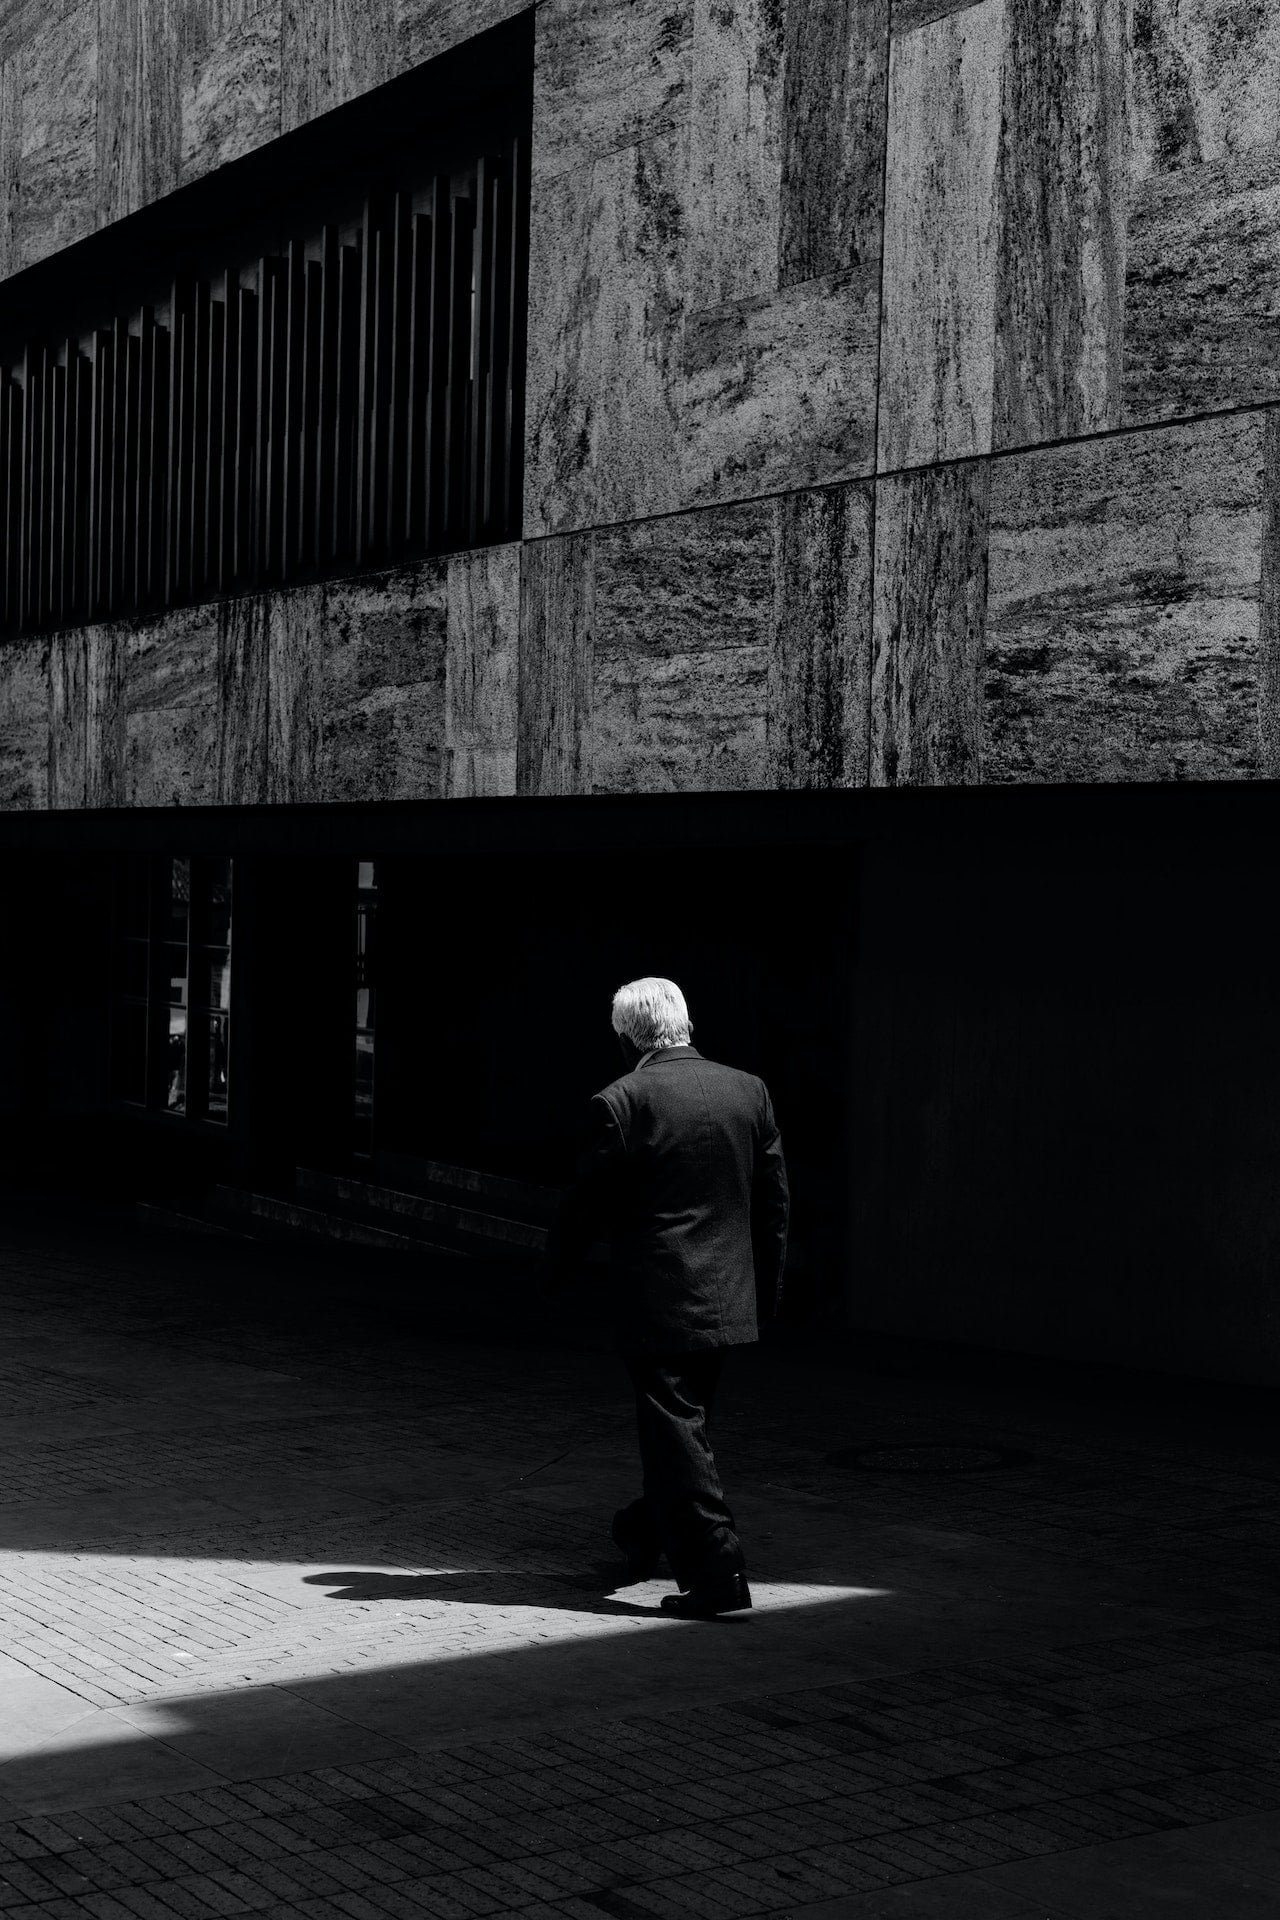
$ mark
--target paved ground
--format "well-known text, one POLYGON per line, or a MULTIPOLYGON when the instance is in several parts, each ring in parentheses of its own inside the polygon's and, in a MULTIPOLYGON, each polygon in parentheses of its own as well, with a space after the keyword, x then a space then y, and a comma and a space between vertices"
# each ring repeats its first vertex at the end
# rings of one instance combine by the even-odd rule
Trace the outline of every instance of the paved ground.
POLYGON ((171 1920, 173 1915, 496 1916, 567 1920, 1061 1916, 1276 1915, 1280 1907, 1280 1666, 1274 1631, 1278 1451, 1267 1408, 1253 1402, 966 1383, 861 1370, 839 1353, 772 1348, 744 1356, 726 1384, 718 1447, 751 1559, 757 1611, 715 1624, 672 1622, 656 1611, 663 1583, 620 1589, 606 1533, 610 1511, 635 1492, 628 1401, 608 1353, 447 1337, 354 1298, 335 1303, 291 1257, 183 1247, 26 1214, 0 1228, 0 1917, 171 1920))

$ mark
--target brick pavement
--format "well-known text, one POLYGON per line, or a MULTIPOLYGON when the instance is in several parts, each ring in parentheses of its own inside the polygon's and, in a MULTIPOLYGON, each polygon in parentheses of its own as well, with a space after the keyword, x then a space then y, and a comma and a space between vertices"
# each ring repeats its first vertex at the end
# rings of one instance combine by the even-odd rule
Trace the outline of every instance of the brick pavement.
POLYGON ((823 1354, 769 1350, 741 1358, 728 1383, 718 1445, 752 1559, 757 1612, 713 1625, 669 1621, 656 1609, 663 1582, 618 1589, 606 1533, 609 1511, 634 1491, 628 1402, 614 1363, 595 1350, 490 1345, 316 1292, 293 1260, 158 1242, 28 1216, 0 1232, 0 1916, 509 1915, 541 1920, 700 1916, 1087 1915, 1280 1912, 1280 1655, 1274 1638, 1276 1453, 1264 1416, 1238 1412, 878 1376, 823 1354), (937 1444, 1012 1452, 1011 1466, 966 1473, 878 1472, 866 1449, 937 1444), (861 1469, 827 1457, 861 1448, 861 1469))

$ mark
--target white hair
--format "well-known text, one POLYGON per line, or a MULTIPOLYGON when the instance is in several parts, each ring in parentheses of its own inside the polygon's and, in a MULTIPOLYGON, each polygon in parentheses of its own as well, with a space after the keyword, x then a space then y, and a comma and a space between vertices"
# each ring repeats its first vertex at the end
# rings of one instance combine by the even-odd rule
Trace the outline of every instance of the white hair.
POLYGON ((692 1026, 683 994, 675 982, 659 977, 645 977, 622 986, 613 998, 612 1025, 615 1032, 626 1037, 643 1054, 656 1049, 690 1044, 692 1026))

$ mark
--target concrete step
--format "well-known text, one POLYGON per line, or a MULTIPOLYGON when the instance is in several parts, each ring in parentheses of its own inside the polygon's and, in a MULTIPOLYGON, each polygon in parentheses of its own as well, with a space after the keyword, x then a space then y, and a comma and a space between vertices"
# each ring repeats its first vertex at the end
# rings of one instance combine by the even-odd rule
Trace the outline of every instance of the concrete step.
POLYGON ((204 1203, 194 1207, 139 1205, 138 1219, 153 1229, 214 1237, 277 1241, 292 1240, 363 1247, 399 1254, 442 1254, 517 1268, 529 1266, 546 1247, 547 1225, 560 1201, 556 1191, 476 1170, 404 1158, 397 1162, 414 1183, 403 1187, 305 1167, 297 1169, 294 1195, 260 1192, 221 1184, 214 1188, 204 1203))
POLYGON ((266 1234, 361 1246, 417 1255, 426 1251, 455 1254, 460 1250, 441 1239, 433 1241, 421 1232, 404 1232, 377 1222, 303 1204, 288 1198, 218 1185, 213 1191, 212 1204, 217 1216, 256 1235, 266 1234))
POLYGON ((242 1239, 248 1237, 236 1227, 210 1213, 194 1212, 170 1208, 146 1202, 138 1202, 135 1208, 135 1217, 139 1225, 157 1231, 181 1233, 220 1239, 242 1239))
MULTIPOLYGON (((546 1247, 547 1227, 494 1210, 464 1205, 435 1193, 412 1192, 310 1169, 297 1170, 297 1191, 302 1204, 340 1212, 342 1216, 419 1237, 439 1239, 464 1251, 473 1248, 491 1256, 534 1257, 546 1247)), ((474 1190, 453 1188, 453 1192, 474 1190)))
POLYGON ((556 1216, 560 1200, 559 1190, 482 1170, 402 1154, 380 1153, 375 1156, 371 1167, 372 1183, 399 1191, 448 1199, 508 1218, 549 1226, 556 1216))
POLYGON ((535 1330, 552 1328, 579 1344, 601 1344, 600 1331, 584 1323, 577 1303, 549 1302, 543 1296, 530 1262, 481 1244, 462 1250, 457 1244, 428 1241, 420 1231, 405 1234, 385 1225, 295 1203, 283 1197, 223 1186, 212 1191, 202 1211, 142 1203, 135 1208, 137 1220, 152 1231, 196 1236, 261 1257, 278 1248, 303 1257, 315 1296, 357 1298, 429 1314, 435 1324, 472 1330, 483 1326, 487 1337, 521 1327, 535 1330))

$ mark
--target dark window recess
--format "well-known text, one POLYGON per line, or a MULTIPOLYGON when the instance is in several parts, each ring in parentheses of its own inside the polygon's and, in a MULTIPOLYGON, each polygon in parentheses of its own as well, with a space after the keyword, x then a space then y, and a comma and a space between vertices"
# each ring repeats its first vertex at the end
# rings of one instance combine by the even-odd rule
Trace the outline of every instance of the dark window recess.
POLYGON ((219 1124, 227 1122, 231 1004, 231 862, 223 858, 138 855, 120 863, 112 1044, 113 1085, 116 1097, 125 1103, 219 1124))
POLYGON ((31 341, 18 364, 0 368, 0 624, 11 635, 160 609, 207 597, 506 539, 519 533, 527 209, 524 138, 514 134, 495 150, 419 185, 373 195, 356 218, 317 227, 252 260, 175 279, 165 300, 122 313, 85 336, 31 341))

